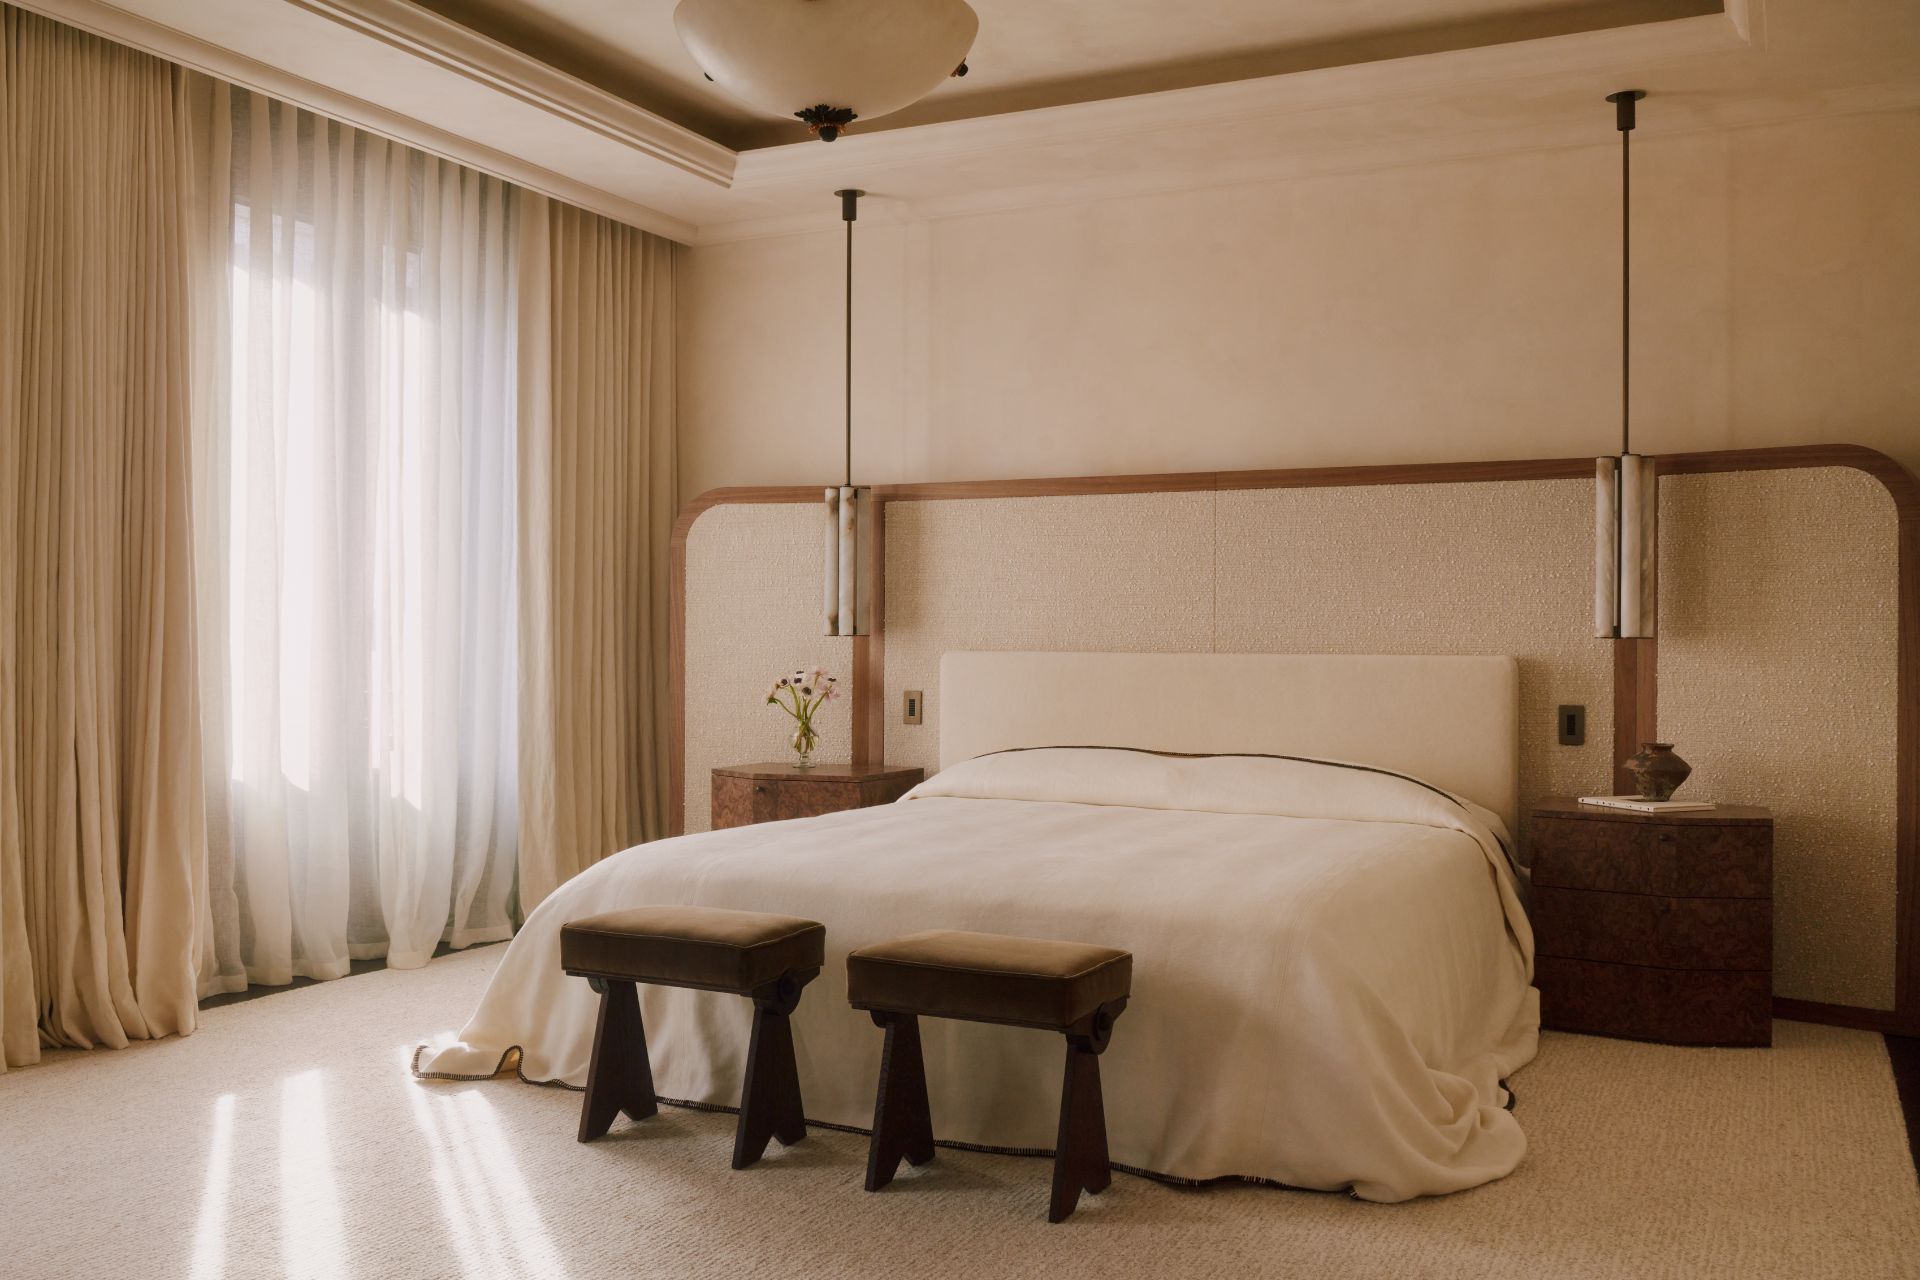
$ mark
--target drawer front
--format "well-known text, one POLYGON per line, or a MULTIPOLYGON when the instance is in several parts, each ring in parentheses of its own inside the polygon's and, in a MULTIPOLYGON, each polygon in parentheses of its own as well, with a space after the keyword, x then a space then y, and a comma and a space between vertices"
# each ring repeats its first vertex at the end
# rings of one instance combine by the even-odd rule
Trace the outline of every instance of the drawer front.
POLYGON ((1634 824, 1536 816, 1530 827, 1532 863, 1530 870, 1532 885, 1644 894, 1653 892, 1654 874, 1650 849, 1636 835, 1642 829, 1634 824))
POLYGON ((1691 1045, 1767 1045, 1771 1034, 1771 976, 1763 972, 1675 970, 1543 956, 1536 965, 1536 982, 1541 992, 1542 1024, 1552 1029, 1691 1045))
POLYGON ((1537 886, 1533 896, 1533 919, 1540 955, 1674 968, 1770 971, 1772 963, 1770 899, 1682 898, 1537 886))
POLYGON ((816 816, 861 807, 861 784, 854 782, 829 782, 808 780, 759 783, 770 791, 769 820, 784 820, 816 816))
POLYGON ((891 803, 899 799, 923 780, 924 772, 916 770, 909 774, 871 779, 861 784, 861 806, 866 807, 891 803))
POLYGON ((1541 817, 1532 821, 1532 884, 1540 886, 1684 897, 1769 898, 1772 892, 1772 831, 1764 826, 1721 827, 1702 824, 1673 825, 1541 817))
POLYGON ((715 773, 712 778, 711 791, 711 827, 716 830, 748 825, 765 819, 755 813, 756 800, 755 783, 750 779, 725 775, 715 773))
POLYGON ((1666 826, 1649 824, 1637 828, 1650 847, 1654 880, 1652 892, 1677 896, 1701 897, 1767 898, 1772 896, 1772 830, 1767 827, 1666 826))

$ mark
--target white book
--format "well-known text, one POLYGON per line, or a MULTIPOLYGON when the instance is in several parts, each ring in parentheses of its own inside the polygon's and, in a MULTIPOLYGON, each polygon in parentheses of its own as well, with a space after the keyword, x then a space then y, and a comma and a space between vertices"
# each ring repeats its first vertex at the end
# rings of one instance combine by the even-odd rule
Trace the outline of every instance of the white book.
POLYGON ((1622 796, 1596 796, 1578 798, 1580 804, 1654 814, 1713 810, 1717 806, 1714 802, 1683 800, 1655 801, 1632 795, 1622 796))

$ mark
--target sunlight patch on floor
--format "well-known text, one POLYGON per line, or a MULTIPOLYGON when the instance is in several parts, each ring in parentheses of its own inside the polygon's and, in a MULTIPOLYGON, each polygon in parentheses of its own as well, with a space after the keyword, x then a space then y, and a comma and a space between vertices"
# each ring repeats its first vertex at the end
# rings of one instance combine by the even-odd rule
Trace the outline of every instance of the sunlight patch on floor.
POLYGON ((346 1280, 345 1241, 338 1191, 327 1131, 326 1102, 322 1072, 316 1069, 286 1078, 281 1088, 280 1175, 281 1249, 285 1275, 291 1280, 346 1280))
POLYGON ((231 1176, 235 1095, 225 1093, 214 1102, 205 1182, 194 1238, 190 1280, 219 1280, 224 1274, 226 1237, 228 1232, 227 1209, 231 1176))
MULTIPOLYGON (((472 1280, 513 1280, 534 1275, 564 1280, 565 1270, 491 1104, 476 1088, 430 1085, 408 1078, 404 1082, 413 1116, 428 1146, 432 1178, 462 1275, 472 1280)), ((402 1073, 410 1077, 411 1049, 402 1048, 399 1055, 402 1073)))

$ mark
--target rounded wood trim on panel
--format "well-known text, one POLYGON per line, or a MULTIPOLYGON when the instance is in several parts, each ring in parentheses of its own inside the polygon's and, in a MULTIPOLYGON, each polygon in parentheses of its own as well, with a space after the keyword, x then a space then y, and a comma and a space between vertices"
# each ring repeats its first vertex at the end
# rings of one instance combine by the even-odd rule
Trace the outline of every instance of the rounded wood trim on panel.
MULTIPOLYGON (((1920 479, 1895 459, 1865 446, 1835 444, 1657 455, 1657 472, 1665 476, 1763 470, 1845 467, 1864 471, 1880 482, 1894 502, 1898 527, 1896 767, 1896 916, 1895 1009, 1891 1014, 1857 1010, 1848 1011, 1874 1020, 1873 1027, 1920 1035, 1920 479)), ((1776 1000, 1777 1015, 1853 1026, 1836 1013, 1846 1007, 1802 1001, 1776 1000)), ((1649 723, 1645 738, 1656 737, 1649 723)))
MULTIPOLYGON (((1660 475, 1844 466, 1866 471, 1880 481, 1894 500, 1898 521, 1897 753, 1898 793, 1896 891, 1898 907, 1895 1011, 1889 1014, 1788 1000, 1776 1001, 1777 1014, 1833 1023, 1866 1017, 1887 1028, 1920 1035, 1920 480, 1889 456, 1864 446, 1833 444, 1656 455, 1660 475)), ((874 486, 875 510, 882 520, 887 502, 1194 492, 1306 487, 1526 481, 1591 477, 1593 459, 1572 458, 916 483, 874 486)), ((685 549, 692 526, 701 514, 718 505, 813 502, 820 499, 822 486, 725 487, 708 491, 685 503, 675 523, 671 545, 670 655, 669 832, 684 831, 685 735, 685 549)), ((884 538, 875 536, 870 567, 876 594, 874 635, 855 639, 853 706, 856 759, 877 759, 885 713, 879 691, 884 646, 884 538)), ((1623 640, 1616 645, 1616 735, 1628 742, 1654 737, 1657 705, 1653 640, 1623 640)))
MULTIPOLYGON (((822 500, 825 486, 726 487, 710 490, 684 503, 673 525, 670 542, 669 697, 671 708, 668 749, 669 789, 667 804, 667 834, 676 835, 685 832, 685 794, 686 544, 693 525, 700 515, 717 505, 742 504, 799 503, 822 500)), ((857 718, 862 708, 857 705, 853 708, 857 718)))

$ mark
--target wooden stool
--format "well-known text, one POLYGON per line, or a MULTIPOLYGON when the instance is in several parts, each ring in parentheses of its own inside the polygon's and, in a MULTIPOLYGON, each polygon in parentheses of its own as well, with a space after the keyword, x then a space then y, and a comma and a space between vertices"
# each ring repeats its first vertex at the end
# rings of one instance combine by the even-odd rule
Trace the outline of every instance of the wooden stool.
POLYGON ((865 1187, 875 1192, 892 1181, 902 1157, 917 1167, 931 1160, 935 1151, 917 1017, 926 1016, 1029 1027, 1064 1033, 1067 1049, 1049 1215, 1056 1224, 1073 1213, 1082 1191, 1098 1193, 1111 1183, 1098 1060, 1129 997, 1132 957, 1125 951, 1083 944, 954 931, 931 931, 855 950, 848 958, 848 994, 852 1006, 866 1010, 886 1032, 865 1187))
POLYGON ((732 1162, 736 1170, 757 1162, 773 1137, 790 1146, 806 1134, 789 1017, 798 1004, 802 988, 817 974, 824 959, 824 927, 817 922, 791 917, 705 907, 641 907, 566 923, 561 930, 562 964, 567 974, 586 977, 602 998, 577 1139, 585 1143, 604 1135, 619 1111, 638 1121, 656 1114, 657 1104, 635 985, 640 982, 750 996, 755 1007, 732 1162))

